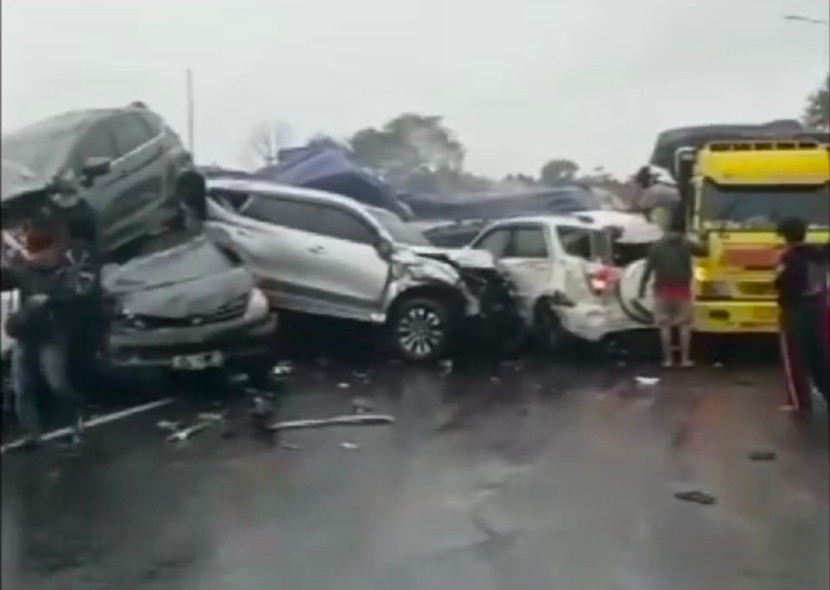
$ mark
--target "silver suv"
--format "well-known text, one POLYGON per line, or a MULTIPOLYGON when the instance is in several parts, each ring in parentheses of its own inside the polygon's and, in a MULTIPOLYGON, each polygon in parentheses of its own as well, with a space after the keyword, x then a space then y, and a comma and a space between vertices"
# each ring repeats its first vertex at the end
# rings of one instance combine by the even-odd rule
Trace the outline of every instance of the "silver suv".
POLYGON ((449 260, 440 260, 423 255, 384 225, 363 206, 351 199, 320 191, 286 186, 256 179, 211 178, 208 182, 207 218, 204 230, 216 240, 236 252, 254 274, 273 308, 385 325, 395 352, 407 360, 429 360, 443 355, 449 349, 461 319, 480 314, 479 300, 466 285, 457 266, 449 260))

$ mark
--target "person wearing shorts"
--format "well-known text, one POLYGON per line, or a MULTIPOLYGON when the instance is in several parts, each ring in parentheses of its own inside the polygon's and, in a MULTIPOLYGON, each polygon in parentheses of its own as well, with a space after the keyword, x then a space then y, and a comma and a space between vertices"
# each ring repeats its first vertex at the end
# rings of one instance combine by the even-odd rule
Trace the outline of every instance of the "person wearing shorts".
POLYGON ((639 297, 643 299, 648 284, 653 279, 654 301, 654 319, 660 333, 661 345, 664 367, 670 367, 674 365, 673 349, 673 333, 675 329, 679 332, 681 366, 690 368, 694 364, 691 357, 691 336, 693 320, 692 295, 693 265, 693 256, 705 255, 705 249, 687 239, 681 230, 677 214, 672 220, 664 236, 651 246, 646 261, 646 265, 639 288, 639 297))

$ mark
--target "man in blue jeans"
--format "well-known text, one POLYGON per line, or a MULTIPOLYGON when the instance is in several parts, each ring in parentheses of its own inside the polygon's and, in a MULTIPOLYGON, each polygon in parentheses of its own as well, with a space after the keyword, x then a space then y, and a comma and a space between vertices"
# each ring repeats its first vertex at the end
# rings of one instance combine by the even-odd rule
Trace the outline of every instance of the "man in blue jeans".
POLYGON ((79 354, 95 349, 101 332, 100 268, 94 246, 94 239, 72 240, 69 211, 62 211, 58 214, 38 215, 26 222, 22 234, 23 246, 2 270, 3 289, 19 289, 21 307, 7 319, 6 332, 17 341, 12 351, 12 383, 16 396, 18 417, 25 432, 24 446, 34 446, 40 440, 42 425, 39 406, 46 390, 70 403, 75 413, 74 429, 75 439, 79 440, 83 422, 81 418, 82 396, 72 381, 70 368, 79 354))

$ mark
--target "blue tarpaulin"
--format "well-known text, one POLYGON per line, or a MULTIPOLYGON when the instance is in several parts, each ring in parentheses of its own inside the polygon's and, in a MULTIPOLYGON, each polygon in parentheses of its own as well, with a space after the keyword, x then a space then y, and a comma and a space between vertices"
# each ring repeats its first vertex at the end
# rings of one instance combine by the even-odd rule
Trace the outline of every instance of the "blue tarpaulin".
POLYGON ((527 215, 552 214, 561 214, 602 209, 602 203, 599 197, 588 189, 577 185, 537 189, 512 193, 480 193, 456 195, 451 198, 416 195, 407 197, 406 201, 418 219, 445 219, 449 220, 468 219, 495 219, 527 215))
POLYGON ((352 162, 346 153, 336 148, 320 148, 315 145, 283 151, 279 163, 257 170, 256 175, 279 183, 328 191, 350 197, 364 204, 389 210, 404 218, 411 217, 408 208, 397 199, 393 190, 384 183, 352 162))

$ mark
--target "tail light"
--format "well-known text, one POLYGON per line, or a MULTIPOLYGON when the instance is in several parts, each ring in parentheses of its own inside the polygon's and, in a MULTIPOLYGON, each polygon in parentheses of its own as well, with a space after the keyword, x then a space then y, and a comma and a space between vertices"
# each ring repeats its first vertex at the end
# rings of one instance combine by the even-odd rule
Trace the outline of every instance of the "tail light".
POLYGON ((601 266, 590 273, 587 278, 589 286, 593 294, 598 296, 606 293, 614 288, 619 278, 615 268, 607 266, 601 266))

